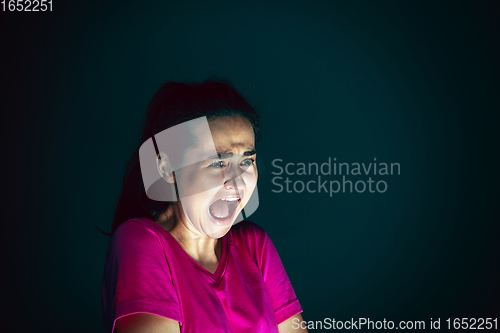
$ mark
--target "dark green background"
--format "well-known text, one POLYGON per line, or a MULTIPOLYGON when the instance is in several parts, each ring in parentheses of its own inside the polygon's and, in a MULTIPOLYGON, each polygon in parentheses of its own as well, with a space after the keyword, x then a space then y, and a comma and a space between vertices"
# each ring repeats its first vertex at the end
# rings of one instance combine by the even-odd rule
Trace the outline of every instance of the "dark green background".
POLYGON ((500 292, 498 183, 498 116, 500 101, 500 7, 498 1, 341 1, 187 1, 181 5, 167 0, 148 5, 137 1, 54 1, 53 13, 2 13, 0 17, 0 65, 3 155, 2 245, 3 297, 2 324, 10 332, 103 332, 100 308, 100 293, 107 240, 95 227, 109 230, 126 162, 139 139, 141 118, 151 96, 167 81, 200 81, 213 74, 229 79, 262 113, 262 140, 258 143, 260 208, 249 219, 265 228, 275 243, 308 320, 364 318, 375 320, 424 320, 453 317, 498 317, 500 292), (385 194, 343 194, 273 193, 271 161, 277 157, 287 162, 324 162, 329 156, 343 162, 399 162, 402 175, 385 177, 389 187, 385 194))

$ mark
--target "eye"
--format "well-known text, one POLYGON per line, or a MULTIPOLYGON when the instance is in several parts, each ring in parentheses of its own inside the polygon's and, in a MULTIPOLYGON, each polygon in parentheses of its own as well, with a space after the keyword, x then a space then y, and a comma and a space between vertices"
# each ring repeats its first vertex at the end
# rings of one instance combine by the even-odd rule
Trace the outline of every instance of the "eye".
POLYGON ((242 165, 247 166, 252 166, 250 165, 254 164, 255 160, 251 158, 248 158, 241 162, 242 165))
POLYGON ((226 166, 224 162, 225 161, 220 160, 218 161, 217 161, 209 165, 209 167, 218 168, 222 168, 226 166))

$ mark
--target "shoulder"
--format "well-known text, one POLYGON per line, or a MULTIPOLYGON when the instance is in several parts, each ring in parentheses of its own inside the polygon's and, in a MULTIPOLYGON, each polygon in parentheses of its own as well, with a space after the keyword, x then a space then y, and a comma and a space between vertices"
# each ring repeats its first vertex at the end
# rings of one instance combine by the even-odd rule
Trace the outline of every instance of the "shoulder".
POLYGON ((118 249, 134 251, 140 248, 162 247, 161 234, 160 227, 154 222, 145 218, 134 218, 122 223, 116 230, 111 237, 110 242, 110 247, 118 249))
POLYGON ((234 235, 242 237, 247 237, 260 238, 267 237, 267 234, 264 228, 250 221, 246 220, 245 220, 236 224, 231 228, 230 232, 234 235))
POLYGON ((140 235, 143 234, 158 234, 159 229, 159 225, 152 221, 146 218, 134 218, 126 221, 121 224, 116 230, 111 237, 122 237, 131 235, 136 234, 140 235))
POLYGON ((231 242, 237 247, 246 247, 251 254, 255 257, 259 255, 262 251, 268 241, 268 237, 267 233, 264 228, 250 221, 245 220, 238 223, 231 228, 230 233, 231 242))

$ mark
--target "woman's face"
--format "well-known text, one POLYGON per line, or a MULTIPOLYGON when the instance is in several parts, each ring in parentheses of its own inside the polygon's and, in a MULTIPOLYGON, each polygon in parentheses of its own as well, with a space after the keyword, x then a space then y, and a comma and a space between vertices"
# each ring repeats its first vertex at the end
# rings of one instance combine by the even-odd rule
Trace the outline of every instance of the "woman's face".
POLYGON ((187 166, 175 171, 175 178, 184 215, 182 222, 192 233, 194 238, 206 235, 214 239, 220 238, 227 233, 241 211, 248 202, 256 186, 258 174, 255 163, 256 157, 254 132, 250 122, 245 118, 238 116, 216 118, 208 121, 211 136, 197 134, 196 128, 193 132, 195 139, 195 144, 192 149, 187 149, 184 155, 186 161, 202 161, 187 166), (215 145, 216 155, 213 154, 215 145))

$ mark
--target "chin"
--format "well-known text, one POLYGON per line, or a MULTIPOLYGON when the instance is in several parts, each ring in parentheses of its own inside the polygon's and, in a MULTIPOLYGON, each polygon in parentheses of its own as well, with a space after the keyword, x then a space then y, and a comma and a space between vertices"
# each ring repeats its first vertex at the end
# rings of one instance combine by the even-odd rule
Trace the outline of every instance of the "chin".
POLYGON ((230 230, 231 226, 228 227, 211 232, 213 233, 208 234, 206 235, 210 238, 214 239, 218 239, 224 236, 230 230))

